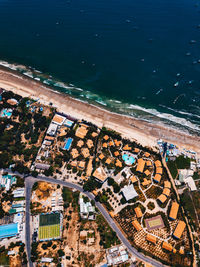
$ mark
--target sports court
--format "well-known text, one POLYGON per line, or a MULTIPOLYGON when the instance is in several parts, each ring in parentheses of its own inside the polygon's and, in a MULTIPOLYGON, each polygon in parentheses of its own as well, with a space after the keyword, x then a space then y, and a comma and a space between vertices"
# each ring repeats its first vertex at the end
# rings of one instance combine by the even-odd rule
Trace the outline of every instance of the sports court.
POLYGON ((146 219, 145 222, 146 226, 148 230, 152 230, 162 228, 164 227, 164 225, 161 215, 157 215, 159 216, 156 216, 152 218, 146 219))
POLYGON ((60 213, 52 213, 50 214, 42 214, 40 215, 39 224, 39 236, 38 234, 39 240, 41 240, 54 239, 59 238, 61 234, 60 231, 60 213))

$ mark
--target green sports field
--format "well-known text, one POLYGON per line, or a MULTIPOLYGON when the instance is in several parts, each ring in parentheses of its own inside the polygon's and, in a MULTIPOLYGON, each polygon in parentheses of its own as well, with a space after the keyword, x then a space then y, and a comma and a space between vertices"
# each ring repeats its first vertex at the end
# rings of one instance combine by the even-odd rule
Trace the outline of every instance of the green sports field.
POLYGON ((49 214, 41 214, 40 216, 39 225, 42 226, 51 225, 60 224, 60 213, 53 213, 49 214))
POLYGON ((57 225, 43 226, 39 227, 39 240, 48 239, 52 239, 60 237, 60 226, 59 224, 55 224, 57 225))
POLYGON ((48 239, 52 239, 60 237, 60 213, 52 213, 50 214, 44 214, 40 215, 39 226, 39 234, 38 236, 39 240, 48 239))

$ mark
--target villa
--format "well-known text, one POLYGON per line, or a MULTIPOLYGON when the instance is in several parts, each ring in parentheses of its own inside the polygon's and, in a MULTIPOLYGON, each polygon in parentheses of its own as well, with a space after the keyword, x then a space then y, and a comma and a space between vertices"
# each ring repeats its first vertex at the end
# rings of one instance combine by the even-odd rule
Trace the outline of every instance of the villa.
POLYGON ((110 136, 106 135, 102 138, 106 141, 110 138, 108 137, 110 136))

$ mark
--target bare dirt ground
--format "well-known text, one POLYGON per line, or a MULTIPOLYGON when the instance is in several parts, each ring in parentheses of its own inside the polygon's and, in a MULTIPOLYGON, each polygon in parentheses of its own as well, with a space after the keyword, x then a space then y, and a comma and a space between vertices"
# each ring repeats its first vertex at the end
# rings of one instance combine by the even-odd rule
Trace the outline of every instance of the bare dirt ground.
POLYGON ((78 266, 85 267, 90 265, 94 266, 99 263, 105 261, 105 251, 99 244, 100 236, 97 230, 97 225, 95 221, 86 221, 84 222, 79 220, 79 216, 77 208, 73 213, 71 205, 68 209, 65 209, 64 216, 63 226, 64 226, 63 236, 64 242, 64 250, 67 257, 65 261, 65 266, 68 267, 73 266, 78 266), (81 233, 85 233, 84 237, 81 233))

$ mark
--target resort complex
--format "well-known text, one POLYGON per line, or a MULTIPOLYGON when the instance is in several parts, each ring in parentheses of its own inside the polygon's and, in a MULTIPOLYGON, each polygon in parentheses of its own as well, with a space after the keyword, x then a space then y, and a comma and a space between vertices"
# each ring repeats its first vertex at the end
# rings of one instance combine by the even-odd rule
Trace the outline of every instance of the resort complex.
MULTIPOLYGON (((120 133, 108 128, 100 127, 88 121, 75 118, 69 114, 60 113, 51 105, 44 105, 30 98, 23 98, 9 91, 2 90, 0 108, 2 136, 0 138, 0 162, 2 171, 0 177, 1 206, 0 211, 0 248, 5 246, 4 253, 10 253, 10 243, 19 241, 26 245, 27 252, 30 257, 29 261, 37 266, 86 266, 90 263, 94 266, 125 266, 120 264, 136 264, 147 261, 158 266, 192 266, 198 259, 199 242, 197 237, 199 233, 198 202, 200 198, 198 194, 199 186, 199 161, 195 152, 180 148, 159 139, 156 147, 144 147, 135 141, 123 137, 120 133), (190 204, 186 203, 185 198, 191 198, 190 204), (25 238, 25 225, 29 235, 25 238), (187 206, 193 203, 193 211, 187 206), (25 207, 27 211, 26 215, 26 223, 24 215, 25 207), (120 241, 122 235, 126 242, 120 241)), ((21 262, 25 261, 25 254, 20 257, 21 262)))

